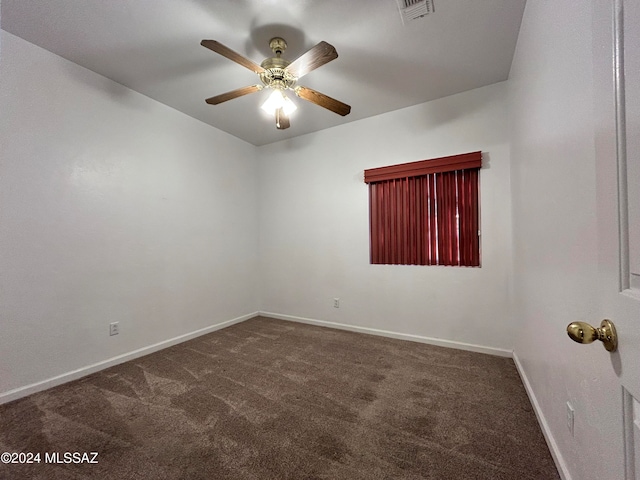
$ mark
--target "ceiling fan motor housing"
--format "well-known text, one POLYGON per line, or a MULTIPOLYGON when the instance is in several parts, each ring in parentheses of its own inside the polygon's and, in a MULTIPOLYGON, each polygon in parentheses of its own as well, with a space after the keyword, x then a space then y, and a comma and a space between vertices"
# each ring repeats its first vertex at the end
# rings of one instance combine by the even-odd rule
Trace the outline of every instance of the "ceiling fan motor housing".
POLYGON ((295 85, 297 79, 284 69, 289 63, 289 62, 279 57, 275 57, 264 60, 261 65, 266 70, 259 75, 265 86, 272 88, 283 89, 283 90, 291 88, 295 85))

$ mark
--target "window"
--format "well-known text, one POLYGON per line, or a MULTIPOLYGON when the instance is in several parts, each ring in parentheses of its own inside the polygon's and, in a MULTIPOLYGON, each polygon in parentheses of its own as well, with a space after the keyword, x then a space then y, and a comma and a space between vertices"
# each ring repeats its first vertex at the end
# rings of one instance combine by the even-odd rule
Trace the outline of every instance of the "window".
POLYGON ((479 207, 478 196, 479 170, 481 166, 481 151, 465 154, 365 170, 365 183, 369 183, 370 219, 370 259, 373 264, 480 266, 479 239, 479 207))

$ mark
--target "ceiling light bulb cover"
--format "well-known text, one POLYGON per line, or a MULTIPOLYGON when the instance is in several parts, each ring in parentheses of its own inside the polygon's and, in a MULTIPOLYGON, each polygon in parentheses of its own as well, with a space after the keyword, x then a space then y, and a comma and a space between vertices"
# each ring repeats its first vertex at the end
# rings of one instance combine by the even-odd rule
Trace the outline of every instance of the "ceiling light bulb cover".
POLYGON ((282 108, 284 112, 287 116, 297 109, 297 107, 294 102, 289 99, 280 89, 275 89, 261 107, 264 111, 270 114, 275 114, 276 110, 282 108))

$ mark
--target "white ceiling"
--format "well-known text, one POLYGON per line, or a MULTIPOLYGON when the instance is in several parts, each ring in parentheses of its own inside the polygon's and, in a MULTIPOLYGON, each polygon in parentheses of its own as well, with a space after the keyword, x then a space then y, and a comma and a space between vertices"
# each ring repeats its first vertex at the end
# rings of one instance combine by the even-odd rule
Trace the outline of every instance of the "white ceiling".
POLYGON ((526 0, 435 0, 435 13, 403 25, 395 0, 2 0, 0 17, 2 29, 33 43, 184 113, 256 145, 261 145, 327 128, 505 80, 508 76, 526 0), (277 131, 274 121, 258 108, 269 93, 265 90, 214 106, 205 104, 205 98, 259 82, 257 74, 199 45, 202 39, 214 39, 258 63, 272 54, 267 42, 274 36, 284 37, 289 46, 283 57, 293 60, 323 39, 338 50, 338 58, 305 76, 298 82, 353 106, 351 113, 343 117, 289 94, 299 109, 291 115, 291 128, 277 131))

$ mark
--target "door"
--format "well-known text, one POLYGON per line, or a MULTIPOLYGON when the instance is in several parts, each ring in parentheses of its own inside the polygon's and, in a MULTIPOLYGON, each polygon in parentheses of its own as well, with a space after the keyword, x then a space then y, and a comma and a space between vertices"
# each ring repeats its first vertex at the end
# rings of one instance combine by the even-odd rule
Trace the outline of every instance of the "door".
POLYGON ((621 413, 613 417, 620 419, 620 433, 624 435, 626 480, 640 480, 640 3, 636 0, 594 0, 593 6, 594 98, 595 105, 594 114, 598 206, 599 286, 601 318, 593 319, 598 325, 603 318, 610 319, 616 326, 618 337, 618 350, 610 355, 612 371, 618 378, 623 398, 621 413))

